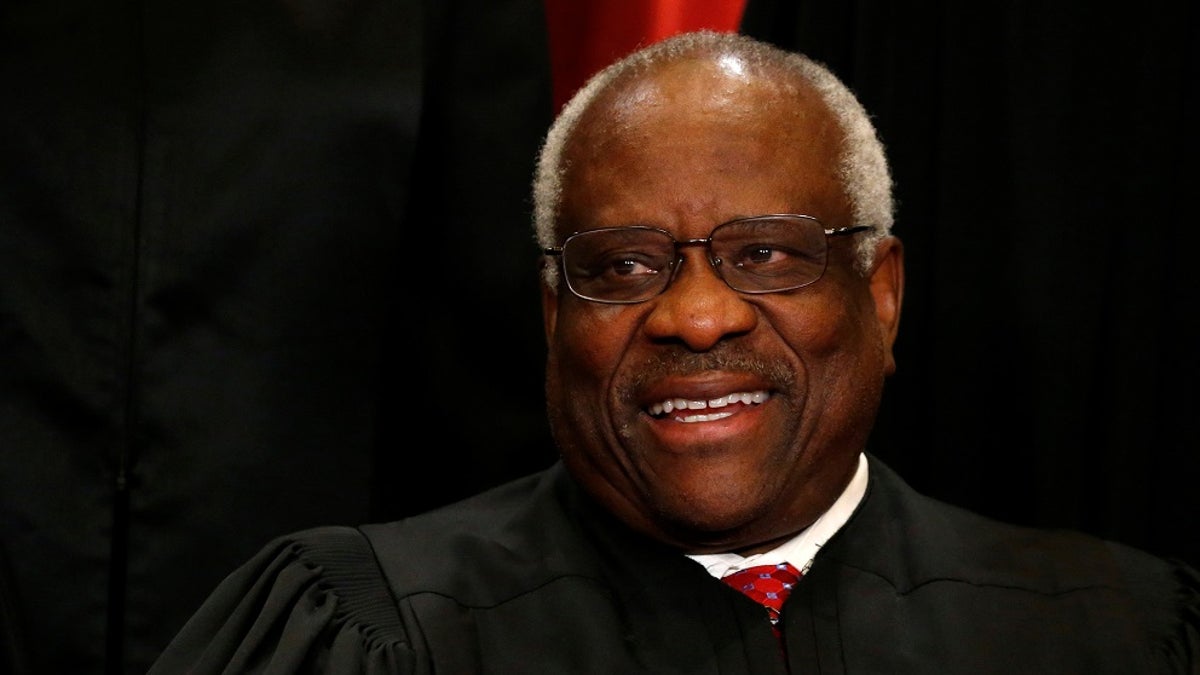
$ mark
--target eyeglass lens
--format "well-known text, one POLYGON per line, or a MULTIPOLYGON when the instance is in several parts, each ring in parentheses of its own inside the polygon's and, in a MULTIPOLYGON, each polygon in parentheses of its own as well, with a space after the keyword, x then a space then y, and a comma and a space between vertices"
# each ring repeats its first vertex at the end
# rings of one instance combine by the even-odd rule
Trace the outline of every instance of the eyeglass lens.
MULTIPOLYGON (((716 271, 731 288, 744 293, 766 293, 795 289, 815 282, 824 272, 827 255, 827 243, 823 225, 814 219, 795 216, 765 216, 732 221, 715 228, 709 238, 710 259, 716 271)), ((644 301, 664 291, 670 282, 679 259, 678 248, 691 242, 680 244, 667 232, 650 227, 622 227, 584 231, 573 235, 563 244, 562 264, 570 289, 582 297, 603 302, 628 303, 644 301)))

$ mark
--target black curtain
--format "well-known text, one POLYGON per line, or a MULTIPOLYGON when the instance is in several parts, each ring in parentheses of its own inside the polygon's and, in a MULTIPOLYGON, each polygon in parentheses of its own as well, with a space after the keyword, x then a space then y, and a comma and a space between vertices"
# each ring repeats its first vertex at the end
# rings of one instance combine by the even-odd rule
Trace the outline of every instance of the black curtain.
POLYGON ((117 2, 4 3, 0 13, 0 356, 0 671, 18 673, 141 673, 220 579, 275 535, 306 526, 390 519, 442 504, 550 461, 540 401, 543 347, 528 194, 536 148, 553 112, 540 0, 391 2, 381 0, 163 3, 117 2))
POLYGON ((1200 529, 1196 524, 1200 471, 1200 430, 1194 417, 1200 406, 1200 282, 1194 258, 1200 247, 1200 222, 1195 209, 1200 91, 1199 27, 1195 3, 1138 3, 1106 8, 1083 0, 993 3, 809 2, 750 0, 741 32, 807 52, 847 79, 874 116, 892 160, 899 204, 895 233, 906 243, 907 285, 897 353, 899 371, 889 384, 871 448, 916 486, 935 496, 1011 522, 1074 528, 1200 564, 1200 529))

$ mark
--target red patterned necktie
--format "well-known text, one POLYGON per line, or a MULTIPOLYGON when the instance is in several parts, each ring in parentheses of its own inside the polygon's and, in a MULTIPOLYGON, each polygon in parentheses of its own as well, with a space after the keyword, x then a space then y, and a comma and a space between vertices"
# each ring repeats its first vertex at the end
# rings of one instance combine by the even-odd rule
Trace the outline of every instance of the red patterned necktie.
POLYGON ((782 606, 794 585, 799 582, 801 575, 795 567, 785 562, 777 564, 755 566, 723 577, 722 581, 743 593, 766 608, 769 620, 777 637, 781 636, 778 625, 782 606))

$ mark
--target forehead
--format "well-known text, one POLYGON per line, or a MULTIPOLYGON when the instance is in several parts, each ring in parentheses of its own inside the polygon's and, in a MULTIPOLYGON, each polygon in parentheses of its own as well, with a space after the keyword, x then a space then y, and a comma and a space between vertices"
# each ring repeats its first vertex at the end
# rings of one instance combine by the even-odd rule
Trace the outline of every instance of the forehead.
POLYGON ((844 214, 846 199, 837 175, 841 135, 836 120, 811 86, 801 80, 751 68, 734 58, 707 57, 664 65, 622 81, 599 96, 582 117, 565 150, 563 207, 564 225, 575 228, 621 225, 650 221, 662 227, 693 218, 707 220, 782 211, 810 213, 831 224, 844 214))

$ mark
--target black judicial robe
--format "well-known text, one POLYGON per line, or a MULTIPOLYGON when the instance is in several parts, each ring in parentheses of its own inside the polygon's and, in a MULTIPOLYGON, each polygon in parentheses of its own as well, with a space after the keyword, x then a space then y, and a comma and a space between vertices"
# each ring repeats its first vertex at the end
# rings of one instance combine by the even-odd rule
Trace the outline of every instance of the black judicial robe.
MULTIPOLYGON (((559 464, 545 471, 426 515, 358 528, 323 527, 276 539, 221 584, 153 666, 150 674, 231 672, 428 673, 785 673, 785 663, 761 609, 681 554, 629 532, 586 499, 559 464)), ((919 495, 873 456, 867 496, 844 528, 828 543, 784 607, 782 622, 791 673, 1088 673, 1200 673, 1200 582, 1194 569, 1118 544, 1074 533, 1036 530, 1002 524, 919 495)))

